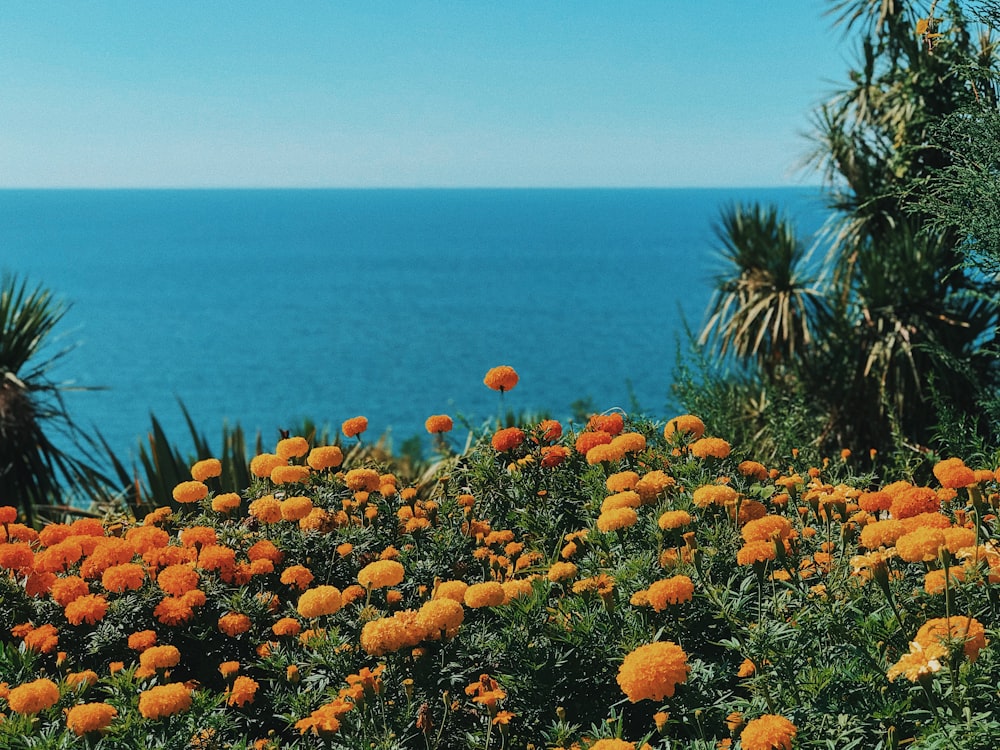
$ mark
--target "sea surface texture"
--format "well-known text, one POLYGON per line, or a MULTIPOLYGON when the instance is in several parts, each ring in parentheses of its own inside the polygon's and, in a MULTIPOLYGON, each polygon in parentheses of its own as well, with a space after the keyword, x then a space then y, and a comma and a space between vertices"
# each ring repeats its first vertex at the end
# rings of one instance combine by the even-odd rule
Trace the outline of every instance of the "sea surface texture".
MULTIPOLYGON (((517 368, 522 382, 503 398, 503 408, 569 420, 575 401, 588 399, 596 412, 619 408, 667 418, 676 354, 687 347, 685 327, 698 332, 712 293, 712 278, 721 268, 712 227, 728 204, 757 202, 782 207, 807 241, 826 215, 816 188, 776 189, 506 190, 250 190, 0 191, 0 268, 46 286, 70 305, 53 352, 72 345, 54 372, 57 380, 104 389, 68 393, 70 413, 89 430, 98 429, 123 460, 133 458, 154 414, 183 448, 188 440, 178 398, 213 445, 220 443, 222 425, 239 423, 252 435, 260 430, 266 449, 305 418, 336 429, 345 418, 368 416, 370 439, 387 433, 395 446, 422 433, 425 417, 443 412, 477 425, 498 414, 499 396, 482 385, 487 368, 505 363, 517 368)), ((458 425, 452 440, 464 440, 466 432, 458 425)))

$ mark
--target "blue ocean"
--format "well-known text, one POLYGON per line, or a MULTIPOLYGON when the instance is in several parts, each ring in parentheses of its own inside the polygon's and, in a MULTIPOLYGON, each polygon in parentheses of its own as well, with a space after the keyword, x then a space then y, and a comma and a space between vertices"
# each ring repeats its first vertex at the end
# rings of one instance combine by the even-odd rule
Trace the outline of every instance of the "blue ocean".
POLYGON ((91 389, 68 392, 67 405, 78 423, 100 432, 122 459, 133 459, 154 414, 183 448, 188 438, 179 400, 212 444, 220 444, 222 425, 239 423, 251 435, 259 431, 266 447, 307 418, 336 430, 344 419, 362 414, 370 420, 366 439, 386 435, 394 446, 423 431, 425 417, 444 412, 477 424, 497 413, 499 397, 481 382, 489 367, 509 363, 522 379, 504 398, 504 408, 568 419, 581 399, 599 411, 616 407, 669 417, 670 387, 678 351, 687 347, 685 329, 699 331, 720 265, 712 227, 724 207, 737 203, 773 203, 785 209, 805 239, 821 225, 826 213, 817 188, 769 189, 55 190, 0 190, 0 269, 42 284, 70 305, 50 353, 72 346, 54 372, 56 380, 91 389))

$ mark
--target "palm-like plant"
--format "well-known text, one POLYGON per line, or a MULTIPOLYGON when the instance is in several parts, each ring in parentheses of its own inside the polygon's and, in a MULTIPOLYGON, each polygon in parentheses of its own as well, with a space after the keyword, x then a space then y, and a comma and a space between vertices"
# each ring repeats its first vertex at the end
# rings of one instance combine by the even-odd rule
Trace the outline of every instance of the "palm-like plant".
POLYGON ((0 282, 0 502, 20 506, 30 524, 41 506, 64 505, 75 494, 90 500, 106 496, 107 479, 88 458, 94 446, 69 415, 62 396, 67 387, 50 379, 52 366, 69 352, 69 348, 49 353, 54 330, 68 309, 65 304, 55 299, 50 291, 40 286, 29 288, 25 281, 6 274, 0 282), (62 438, 57 442, 52 438, 57 435, 62 438))
POLYGON ((825 300, 805 271, 808 255, 790 223, 779 215, 775 207, 748 206, 736 206, 725 210, 715 232, 721 244, 720 252, 727 265, 727 271, 718 277, 709 316, 700 338, 700 344, 712 343, 721 358, 731 354, 741 359, 754 359, 765 375, 774 377, 780 368, 796 361, 814 341, 814 332, 825 311, 825 300))

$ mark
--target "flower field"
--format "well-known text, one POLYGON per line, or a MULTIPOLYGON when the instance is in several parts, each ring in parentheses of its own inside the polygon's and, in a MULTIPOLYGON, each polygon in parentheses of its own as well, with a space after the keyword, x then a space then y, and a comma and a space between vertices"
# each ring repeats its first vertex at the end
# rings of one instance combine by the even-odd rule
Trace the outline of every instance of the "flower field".
MULTIPOLYGON (((1000 662, 995 649, 1000 563, 995 512, 1000 496, 997 467, 967 465, 958 456, 938 462, 930 485, 863 473, 848 450, 810 466, 793 454, 775 467, 755 462, 751 446, 732 446, 693 414, 657 422, 611 410, 572 430, 554 420, 490 429, 460 454, 450 450, 451 417, 435 414, 426 422, 443 456, 434 479, 408 485, 358 448, 368 424, 362 416, 346 420, 340 445, 315 446, 293 435, 251 461, 252 482, 241 494, 218 491, 219 461, 200 460, 173 493, 175 502, 139 518, 84 519, 35 530, 19 522, 14 507, 0 508, 0 748, 21 748, 572 748, 589 749, 995 748, 1000 746, 1000 662)), ((512 368, 495 368, 484 382, 503 396, 518 384, 512 368)))

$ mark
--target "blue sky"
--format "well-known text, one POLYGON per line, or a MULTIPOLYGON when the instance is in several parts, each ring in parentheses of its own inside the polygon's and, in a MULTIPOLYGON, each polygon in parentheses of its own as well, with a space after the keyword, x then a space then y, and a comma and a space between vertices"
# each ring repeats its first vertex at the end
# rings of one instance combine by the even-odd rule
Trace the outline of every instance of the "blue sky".
POLYGON ((0 187, 169 187, 764 186, 814 184, 819 179, 796 168, 808 149, 809 114, 845 81, 855 50, 825 14, 829 0, 676 0, 601 2, 528 0, 428 2, 304 0, 166 1, 9 0, 0 19, 0 187))

